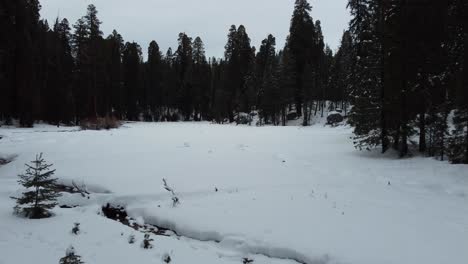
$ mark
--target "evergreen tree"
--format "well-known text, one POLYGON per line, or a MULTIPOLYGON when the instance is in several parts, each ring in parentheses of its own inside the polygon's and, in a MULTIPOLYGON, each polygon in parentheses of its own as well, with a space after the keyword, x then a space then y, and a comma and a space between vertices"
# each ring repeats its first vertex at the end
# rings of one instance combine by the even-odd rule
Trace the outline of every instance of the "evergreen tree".
POLYGON ((15 81, 14 86, 16 90, 17 108, 20 125, 24 127, 32 127, 35 118, 34 113, 34 101, 39 100, 38 95, 38 73, 35 62, 40 60, 40 54, 38 42, 39 36, 39 14, 40 6, 38 0, 20 0, 16 2, 14 20, 16 31, 14 35, 15 41, 15 65, 11 67, 15 67, 15 81))
POLYGON ((123 63, 123 73, 124 95, 125 100, 124 105, 124 109, 126 109, 125 116, 128 120, 132 120, 135 121, 139 120, 139 115, 142 111, 141 110, 140 103, 138 100, 140 93, 141 83, 141 68, 142 54, 141 47, 137 43, 133 42, 126 42, 123 52, 122 65, 123 63))
POLYGON ((295 62, 294 69, 296 79, 295 82, 295 89, 294 93, 296 109, 298 116, 302 116, 302 109, 304 101, 304 77, 309 74, 313 74, 313 72, 308 72, 305 74, 307 64, 312 65, 317 63, 314 59, 316 60, 317 48, 316 32, 313 20, 310 14, 312 8, 307 0, 296 0, 293 15, 291 20, 290 31, 287 44, 289 52, 295 62))
POLYGON ((377 33, 376 9, 371 9, 369 1, 359 0, 350 0, 348 4, 353 17, 350 23, 350 33, 353 38, 355 59, 353 63, 353 69, 351 75, 350 94, 353 107, 349 117, 349 122, 354 128, 354 143, 357 148, 362 149, 370 149, 382 145, 382 152, 386 151, 388 147, 384 122, 381 118, 383 109, 381 94, 383 90, 383 80, 378 69, 381 69, 380 44, 375 42, 378 40, 377 33))
POLYGON ((162 88, 162 55, 158 45, 156 41, 152 41, 148 47, 147 76, 147 86, 145 95, 148 97, 148 101, 149 107, 153 113, 153 114, 158 120, 160 115, 155 113, 159 111, 162 106, 163 91, 162 88))
POLYGON ((17 33, 18 28, 15 27, 17 13, 16 8, 16 4, 21 2, 14 0, 5 0, 0 3, 0 81, 0 124, 3 120, 7 124, 11 124, 13 119, 17 113, 16 109, 17 101, 17 87, 15 84, 16 56, 15 52, 16 46, 16 40, 15 36, 17 33))
POLYGON ((176 69, 178 77, 178 107, 182 112, 184 116, 185 121, 189 121, 193 112, 194 103, 193 100, 193 94, 194 96, 192 77, 193 79, 193 59, 192 40, 189 36, 184 33, 180 33, 178 41, 179 45, 176 54, 176 69))
POLYGON ((253 76, 254 56, 255 58, 254 50, 251 46, 249 37, 244 26, 240 25, 237 29, 235 25, 232 25, 228 35, 228 41, 225 47, 225 58, 227 70, 224 87, 224 94, 226 94, 228 103, 228 114, 230 122, 234 122, 234 112, 250 112, 254 99, 251 98, 254 97, 253 76))
POLYGON ((429 115, 425 121, 427 126, 426 128, 427 130, 425 136, 428 140, 426 138, 427 146, 427 152, 429 156, 433 157, 437 157, 443 161, 446 155, 446 150, 448 146, 448 137, 449 133, 448 126, 448 116, 447 105, 442 105, 437 109, 429 109, 429 115), (439 109, 443 107, 445 109, 439 109))
POLYGON ((122 63, 122 59, 124 48, 124 41, 122 36, 115 30, 107 38, 108 52, 110 53, 107 62, 107 69, 109 77, 109 84, 105 94, 106 99, 105 103, 106 115, 112 115, 117 118, 122 119, 125 111, 124 108, 125 107, 124 103, 125 97, 123 83, 122 63))
POLYGON ((71 42, 70 26, 67 19, 62 19, 60 22, 57 17, 53 30, 53 35, 52 44, 53 49, 49 66, 51 74, 49 74, 51 79, 47 91, 47 98, 54 100, 55 104, 50 103, 46 104, 49 108, 49 121, 56 124, 62 122, 66 124, 72 124, 74 120, 75 110, 75 105, 72 88, 74 60, 72 55, 71 42), (49 107, 54 105, 54 108, 49 107))
POLYGON ((59 264, 84 264, 83 260, 82 262, 81 260, 81 256, 75 254, 75 250, 73 246, 70 246, 66 251, 66 256, 62 258, 61 257, 59 264))
POLYGON ((452 91, 452 100, 456 109, 453 121, 455 125, 450 141, 449 148, 449 154, 450 160, 454 163, 463 163, 468 164, 468 76, 468 71, 467 67, 468 55, 466 51, 468 47, 468 2, 460 0, 451 0, 449 8, 449 31, 446 45, 448 52, 449 62, 449 66, 446 71, 451 83, 454 87, 452 91))
POLYGON ((25 174, 19 175, 20 180, 18 182, 26 188, 26 192, 23 192, 22 197, 19 198, 11 197, 16 200, 15 212, 32 219, 44 218, 52 216, 49 210, 57 205, 56 200, 60 195, 54 188, 56 184, 57 179, 51 178, 55 172, 55 170, 50 170, 53 164, 47 164, 43 158, 41 154, 37 155, 35 160, 30 162, 34 165, 33 166, 26 164, 27 169, 25 174))
POLYGON ((279 117, 282 105, 281 106, 280 81, 278 58, 276 56, 276 39, 270 34, 267 38, 263 40, 256 58, 256 66, 257 78, 260 83, 258 94, 257 102, 260 112, 260 116, 263 120, 264 123, 270 123, 275 125, 279 125, 279 117))
MULTIPOLYGON (((312 92, 312 96, 311 100, 315 100, 320 107, 321 111, 321 117, 325 116, 324 115, 325 101, 327 98, 327 93, 326 86, 328 74, 328 68, 329 66, 326 60, 325 47, 324 38, 321 27, 321 23, 318 19, 315 24, 315 30, 316 40, 314 52, 315 69, 313 69, 314 77, 314 85, 315 91, 312 92)), ((310 119, 310 114, 308 118, 310 119)))
POLYGON ((295 64, 294 58, 291 55, 288 46, 286 45, 285 49, 279 53, 279 57, 280 85, 281 111, 282 121, 282 125, 286 127, 286 123, 289 118, 293 119, 297 118, 288 115, 294 102, 294 95, 296 79, 296 74, 294 70, 295 64))
POLYGON ((353 43, 351 35, 349 31, 345 31, 343 34, 340 47, 336 54, 335 54, 331 70, 331 76, 329 86, 330 100, 336 102, 341 101, 342 105, 341 107, 344 111, 345 116, 347 113, 347 104, 350 100, 349 96, 349 92, 351 88, 351 81, 354 59, 354 54, 353 43))
POLYGON ((196 37, 194 41, 192 46, 193 54, 193 74, 192 79, 194 94, 194 112, 195 120, 199 121, 205 118, 209 115, 210 95, 210 67, 207 62, 204 43, 200 37, 196 37))

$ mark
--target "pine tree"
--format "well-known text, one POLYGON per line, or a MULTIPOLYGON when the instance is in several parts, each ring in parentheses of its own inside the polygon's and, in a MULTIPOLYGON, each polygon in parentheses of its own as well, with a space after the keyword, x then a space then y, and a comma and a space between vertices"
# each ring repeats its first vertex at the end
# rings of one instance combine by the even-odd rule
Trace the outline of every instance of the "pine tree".
POLYGON ((344 114, 347 115, 347 105, 350 99, 349 94, 351 86, 351 76, 353 68, 354 56, 353 41, 351 35, 349 31, 344 31, 339 49, 335 55, 331 68, 331 76, 329 82, 328 88, 330 95, 330 100, 336 102, 336 105, 340 100, 342 103, 341 107, 344 111, 344 114))
POLYGON ((36 0, 20 0, 16 1, 15 12, 10 16, 14 18, 14 24, 16 28, 14 36, 15 42, 14 52, 15 56, 15 64, 10 66, 15 68, 15 81, 14 85, 16 90, 17 105, 19 121, 22 127, 32 127, 35 119, 34 112, 34 100, 40 100, 38 90, 39 67, 35 67, 35 62, 39 61, 41 53, 39 49, 38 41, 41 30, 39 30, 39 17, 40 3, 36 0))
MULTIPOLYGON (((307 0, 296 0, 293 15, 291 21, 290 29, 287 46, 290 54, 295 62, 294 69, 296 79, 295 82, 295 89, 294 93, 296 109, 298 116, 302 116, 302 109, 304 101, 304 81, 306 65, 315 66, 317 62, 317 42, 315 26, 312 18, 310 15, 312 8, 307 0)), ((307 74, 312 74, 312 72, 308 72, 307 74)))
POLYGON ((239 53, 239 80, 238 95, 235 99, 235 104, 238 112, 250 112, 253 102, 252 97, 254 97, 252 90, 253 90, 252 84, 253 72, 255 53, 255 49, 251 45, 251 41, 247 32, 246 28, 242 25, 240 25, 237 30, 237 41, 239 53))
POLYGON ((262 123, 278 125, 278 115, 280 110, 280 82, 278 74, 279 73, 278 64, 276 56, 276 39, 270 34, 267 38, 263 40, 256 58, 256 78, 259 83, 259 88, 257 92, 257 103, 260 116, 263 121, 262 123))
POLYGON ((87 117, 87 112, 85 108, 87 105, 87 97, 89 69, 88 62, 89 45, 88 43, 89 33, 86 26, 84 19, 80 18, 73 26, 74 30, 72 37, 72 49, 73 55, 75 59, 74 78, 74 82, 73 89, 75 95, 76 103, 79 107, 76 114, 78 120, 87 117))
POLYGON ((141 68, 142 54, 141 47, 137 43, 133 42, 126 42, 123 52, 122 65, 123 63, 123 79, 125 100, 124 107, 126 109, 125 116, 128 120, 136 121, 139 119, 139 115, 142 111, 140 104, 138 100, 140 95, 140 90, 142 82, 141 79, 141 68))
POLYGON ((74 120, 75 110, 75 105, 72 88, 73 76, 74 59, 72 55, 71 42, 70 26, 67 19, 62 19, 61 21, 57 18, 53 28, 53 34, 52 45, 53 49, 50 56, 51 58, 48 63, 49 71, 49 83, 45 89, 46 93, 45 104, 48 110, 49 122, 59 125, 60 122, 67 124, 72 124, 74 120))
POLYGON ((208 116, 210 100, 211 100, 210 95, 210 71, 208 63, 206 58, 205 49, 204 43, 200 37, 196 37, 192 44, 193 68, 192 83, 193 87, 194 101, 194 117, 195 121, 199 121, 203 119, 208 116))
POLYGON ((461 163, 468 164, 468 111, 464 109, 455 111, 455 119, 454 117, 455 128, 452 133, 452 136, 450 140, 449 151, 449 157, 452 163, 461 163))
POLYGON ((315 66, 314 73, 315 91, 313 91, 311 99, 316 101, 320 105, 321 111, 321 117, 324 117, 325 100, 327 96, 326 85, 328 66, 326 63, 325 52, 325 47, 324 38, 321 27, 321 21, 317 20, 315 24, 315 32, 316 40, 314 52, 315 52, 314 56, 315 66))
POLYGON ((0 122, 3 121, 7 124, 12 124, 12 119, 16 113, 15 109, 16 103, 16 90, 17 88, 15 84, 15 66, 16 55, 14 51, 16 46, 15 36, 17 29, 15 26, 17 13, 16 8, 17 0, 5 0, 0 5, 0 24, 2 25, 0 28, 0 104, 0 122))
POLYGON ((110 83, 108 89, 105 94, 107 99, 105 109, 106 107, 106 115, 112 115, 119 119, 123 119, 124 109, 124 100, 125 96, 124 92, 124 88, 122 84, 123 77, 122 68, 122 58, 124 47, 124 41, 122 36, 115 30, 107 38, 109 57, 107 61, 107 66, 109 78, 110 83))
POLYGON ((453 121, 455 125, 450 141, 449 148, 449 157, 452 163, 463 163, 468 164, 468 74, 468 67, 466 66, 468 62, 468 52, 466 52, 468 48, 468 2, 461 0, 450 0, 449 19, 449 34, 446 45, 448 50, 450 65, 447 70, 447 75, 450 76, 452 83, 454 83, 454 88, 452 92, 452 96, 456 110, 453 121))
POLYGON ((178 41, 179 45, 176 54, 176 66, 178 78, 178 107, 182 112, 184 116, 185 121, 189 121, 193 112, 194 103, 193 100, 194 91, 193 90, 193 59, 192 40, 189 36, 184 33, 180 33, 178 41))
POLYGON ((290 115, 290 112, 295 101, 294 95, 296 86, 295 86, 297 78, 296 76, 295 67, 296 64, 294 59, 290 52, 288 45, 286 43, 285 49, 279 53, 280 61, 279 67, 280 71, 280 85, 282 112, 282 125, 285 126, 288 119, 296 119, 297 115, 294 116, 294 114, 290 115))
POLYGON ((43 158, 42 152, 41 154, 37 155, 35 160, 30 162, 34 165, 31 165, 26 164, 27 169, 25 174, 19 175, 20 180, 18 182, 26 188, 26 192, 23 192, 23 196, 19 198, 11 197, 15 199, 17 204, 14 209, 16 213, 34 219, 44 218, 52 216, 49 210, 57 205, 56 200, 61 195, 54 189, 57 179, 51 178, 55 172, 55 170, 50 170, 53 164, 47 164, 43 158))
POLYGON ((381 118, 383 108, 383 104, 381 96, 383 89, 383 80, 378 69, 381 69, 380 43, 376 42, 378 40, 377 31, 376 10, 369 7, 369 1, 361 0, 350 0, 348 4, 353 18, 350 23, 350 33, 353 38, 355 58, 351 75, 351 80, 350 94, 353 107, 349 117, 349 122, 354 128, 354 143, 356 148, 369 150, 382 144, 382 153, 387 150, 384 122, 381 118))
POLYGON ((81 256, 75 254, 75 250, 73 246, 70 246, 66 251, 66 256, 62 258, 61 257, 59 264, 84 264, 83 260, 82 262, 81 260, 81 256))
POLYGON ((87 13, 83 18, 83 19, 85 23, 86 24, 90 39, 96 39, 100 37, 102 37, 102 31, 100 30, 100 26, 102 23, 97 16, 98 12, 96 6, 92 4, 89 4, 87 8, 87 13))
POLYGON ((253 72, 255 52, 253 47, 251 47, 250 40, 245 27, 241 24, 237 29, 235 25, 232 25, 229 31, 227 45, 226 43, 225 50, 226 74, 224 78, 223 93, 226 97, 228 105, 228 114, 230 122, 234 122, 234 112, 250 112, 254 99, 254 89, 253 72))
POLYGON ((147 63, 148 69, 147 68, 148 74, 147 80, 148 86, 146 95, 148 96, 149 103, 153 113, 157 121, 159 118, 159 114, 156 114, 162 105, 163 92, 162 87, 162 55, 158 45, 156 41, 152 41, 149 46, 148 51, 148 59, 147 63))

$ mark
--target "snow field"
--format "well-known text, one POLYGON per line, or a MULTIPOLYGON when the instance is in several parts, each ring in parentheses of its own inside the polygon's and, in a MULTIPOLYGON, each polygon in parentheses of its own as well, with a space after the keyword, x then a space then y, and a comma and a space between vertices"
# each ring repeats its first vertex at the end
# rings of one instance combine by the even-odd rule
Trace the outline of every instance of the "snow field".
POLYGON ((0 155, 18 155, 14 161, 0 168, 0 264, 23 264, 42 257, 45 263, 57 263, 71 243, 86 263, 127 263, 131 260, 147 263, 162 262, 163 254, 170 254, 174 263, 242 263, 242 258, 249 257, 256 263, 272 263, 413 264, 467 263, 468 259, 468 166, 450 164, 423 157, 399 160, 390 153, 383 156, 375 152, 359 152, 353 149, 350 138, 352 132, 348 127, 329 128, 318 124, 311 127, 254 127, 197 123, 128 123, 122 129, 106 131, 78 131, 74 128, 57 128, 49 126, 38 126, 33 129, 0 128, 0 155), (80 206, 72 209, 55 208, 56 217, 43 220, 24 220, 12 215, 13 202, 9 197, 21 190, 16 175, 24 171, 24 164, 41 151, 57 171, 56 176, 66 185, 72 181, 85 184, 91 193, 90 200, 75 194, 66 194, 60 199, 62 204, 80 206), (132 218, 176 231, 181 237, 154 237, 154 249, 146 250, 139 248, 144 234, 97 214, 101 206, 108 203, 124 206, 132 218), (162 188, 164 177, 182 202, 173 209, 170 194, 162 188), (69 234, 74 222, 80 222, 83 232, 77 236, 69 234), (137 239, 135 244, 128 244, 128 236, 134 232, 137 239))

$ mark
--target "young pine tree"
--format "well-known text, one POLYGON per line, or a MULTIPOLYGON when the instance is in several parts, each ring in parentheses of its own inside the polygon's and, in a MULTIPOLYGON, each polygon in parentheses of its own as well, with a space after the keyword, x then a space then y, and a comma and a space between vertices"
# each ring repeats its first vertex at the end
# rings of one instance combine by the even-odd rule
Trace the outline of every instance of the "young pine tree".
POLYGON ((54 188, 57 179, 51 177, 55 172, 55 170, 50 170, 52 164, 48 164, 47 165, 41 154, 37 155, 35 160, 31 162, 32 166, 26 164, 27 169, 25 174, 19 175, 20 179, 18 182, 27 189, 20 198, 13 197, 11 198, 16 200, 17 204, 14 208, 16 213, 27 217, 31 219, 37 219, 51 217, 49 210, 57 205, 56 200, 60 195, 54 188))
POLYGON ((432 157, 436 157, 442 161, 445 157, 448 144, 449 129, 448 124, 448 116, 449 114, 447 110, 446 104, 438 108, 429 110, 429 115, 426 119, 427 125, 426 131, 428 140, 426 140, 427 144, 427 154, 432 157))
POLYGON ((468 111, 464 109, 455 111, 455 115, 453 120, 455 128, 452 132, 452 136, 450 140, 449 147, 449 156, 452 163, 457 164, 468 164, 468 111))
POLYGON ((66 251, 66 256, 60 259, 60 260, 59 264, 83 264, 85 263, 81 261, 81 257, 79 255, 75 255, 75 250, 73 246, 70 246, 66 251))

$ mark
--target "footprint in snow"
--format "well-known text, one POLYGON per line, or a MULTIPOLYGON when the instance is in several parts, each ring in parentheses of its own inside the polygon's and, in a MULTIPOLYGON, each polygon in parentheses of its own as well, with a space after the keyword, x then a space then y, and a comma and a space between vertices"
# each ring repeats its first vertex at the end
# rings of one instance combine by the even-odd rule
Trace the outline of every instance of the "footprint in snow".
POLYGON ((236 147, 239 147, 237 148, 243 151, 248 151, 249 146, 244 144, 240 144, 236 147))
POLYGON ((190 143, 186 142, 184 142, 182 146, 177 146, 177 148, 189 148, 190 147, 190 143))

